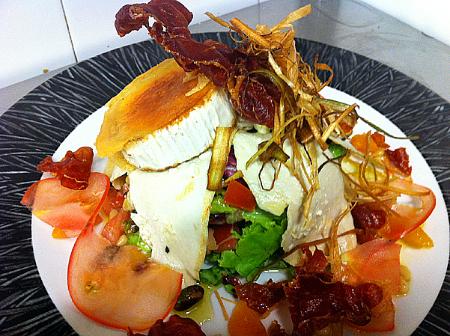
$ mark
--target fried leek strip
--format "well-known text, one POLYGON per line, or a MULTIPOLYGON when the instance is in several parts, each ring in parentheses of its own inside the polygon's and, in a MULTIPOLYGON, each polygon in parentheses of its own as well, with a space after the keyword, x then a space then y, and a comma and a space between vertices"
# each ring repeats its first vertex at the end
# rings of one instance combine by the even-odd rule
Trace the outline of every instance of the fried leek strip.
POLYGON ((217 127, 213 143, 212 150, 212 156, 210 161, 210 165, 208 171, 208 180, 207 189, 212 191, 216 191, 222 189, 222 179, 226 166, 231 146, 231 143, 235 129, 234 127, 217 127))

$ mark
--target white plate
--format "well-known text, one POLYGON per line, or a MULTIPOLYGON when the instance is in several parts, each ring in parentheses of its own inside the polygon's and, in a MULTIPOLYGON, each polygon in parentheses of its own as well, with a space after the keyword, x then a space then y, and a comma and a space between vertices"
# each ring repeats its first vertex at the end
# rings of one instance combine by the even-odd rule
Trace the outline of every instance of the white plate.
MULTIPOLYGON (((404 246, 401 253, 402 263, 408 266, 412 275, 409 295, 396 299, 396 329, 388 335, 410 335, 425 317, 432 306, 440 290, 446 270, 449 251, 449 224, 443 196, 436 180, 430 168, 420 153, 410 141, 404 140, 397 140, 388 138, 387 141, 393 148, 402 146, 407 148, 413 168, 412 176, 415 182, 426 186, 432 189, 436 196, 436 208, 425 225, 425 229, 434 241, 434 248, 430 249, 415 250, 404 246)), ((51 237, 52 228, 34 216, 32 216, 32 243, 38 271, 51 299, 60 312, 77 333, 82 335, 99 336, 114 336, 125 335, 125 332, 106 328, 88 319, 77 310, 72 302, 67 289, 67 269, 69 258, 75 239, 58 240, 51 237)), ((103 119, 104 109, 99 109, 79 125, 63 142, 55 153, 54 158, 60 160, 68 150, 73 150, 83 146, 89 146, 93 147, 103 119)), ((322 92, 325 97, 348 103, 356 103, 360 106, 359 113, 387 131, 397 135, 404 134, 397 127, 380 113, 361 101, 340 91, 330 88, 325 88, 322 92)), ((213 296, 213 303, 215 318, 211 321, 205 323, 202 328, 207 335, 227 335, 226 325, 217 302, 213 296)), ((263 321, 268 326, 274 318, 289 324, 288 311, 276 311, 263 321)), ((93 170, 103 172, 105 161, 95 156, 93 170)), ((364 124, 359 122, 354 132, 359 133, 371 129, 364 124)), ((225 302, 228 312, 232 312, 233 304, 225 302)), ((274 275, 266 274, 266 279, 274 275)), ((220 293, 228 297, 226 293, 220 293)))

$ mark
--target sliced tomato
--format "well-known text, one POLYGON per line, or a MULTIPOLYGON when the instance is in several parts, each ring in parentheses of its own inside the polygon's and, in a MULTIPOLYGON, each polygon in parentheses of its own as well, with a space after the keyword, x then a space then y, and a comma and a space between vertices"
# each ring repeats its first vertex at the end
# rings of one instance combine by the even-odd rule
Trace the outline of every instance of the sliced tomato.
POLYGON ((255 311, 248 307, 247 302, 239 300, 234 309, 230 319, 228 323, 228 331, 230 336, 242 336, 246 335, 259 336, 266 336, 267 334, 265 328, 260 319, 260 315, 255 311))
POLYGON ((376 306, 372 310, 372 315, 371 322, 365 326, 356 326, 352 325, 353 328, 364 331, 390 331, 394 329, 395 323, 395 309, 392 302, 392 295, 398 294, 400 290, 401 279, 400 266, 400 252, 401 246, 393 242, 380 238, 365 243, 343 254, 342 259, 346 267, 347 274, 343 274, 356 285, 362 283, 374 283, 383 288, 383 300, 376 306))
POLYGON ((388 213, 387 220, 387 224, 380 231, 381 236, 387 239, 396 240, 400 239, 417 228, 426 221, 426 219, 430 216, 436 205, 436 199, 434 193, 428 188, 400 179, 395 181, 394 187, 403 193, 408 194, 419 195, 415 196, 421 204, 420 207, 416 207, 409 205, 396 203, 390 208, 396 213, 388 213))
POLYGON ((225 193, 224 198, 224 203, 237 208, 249 211, 253 211, 256 206, 256 201, 251 191, 245 186, 239 182, 233 179, 229 184, 225 193))
POLYGON ((113 186, 110 186, 110 187, 107 198, 103 204, 101 211, 106 217, 110 214, 111 210, 115 209, 117 210, 121 209, 124 201, 124 194, 120 191, 116 190, 113 186))
POLYGON ((120 209, 117 214, 108 221, 103 228, 102 232, 102 236, 109 240, 112 244, 116 244, 119 239, 124 233, 125 223, 130 217, 130 212, 120 209))
POLYGON ((232 236, 232 232, 234 228, 233 225, 229 224, 224 224, 222 225, 215 225, 212 227, 213 231, 213 235, 217 246, 218 247, 214 250, 220 252, 227 250, 231 250, 236 248, 237 240, 236 238, 232 236))
POLYGON ((62 186, 58 178, 50 178, 38 181, 31 186, 23 196, 21 203, 31 208, 33 214, 46 223, 56 228, 70 232, 80 232, 94 213, 97 214, 101 206, 107 197, 109 189, 109 178, 104 174, 92 172, 90 175, 87 188, 83 190, 76 190, 67 188, 62 186))
POLYGON ((182 274, 162 265, 148 261, 147 257, 134 246, 128 245, 120 247, 113 245, 105 238, 97 234, 93 228, 93 221, 90 222, 78 237, 71 254, 68 269, 68 287, 70 295, 76 307, 85 315, 92 320, 110 327, 121 329, 144 330, 150 328, 157 320, 165 318, 173 308, 181 290, 182 274))
POLYGON ((387 290, 389 294, 397 294, 400 288, 400 255, 401 245, 395 243, 381 238, 379 238, 357 246, 357 247, 343 254, 342 259, 344 263, 357 278, 359 283, 368 282, 372 282, 382 287, 384 292, 387 290))

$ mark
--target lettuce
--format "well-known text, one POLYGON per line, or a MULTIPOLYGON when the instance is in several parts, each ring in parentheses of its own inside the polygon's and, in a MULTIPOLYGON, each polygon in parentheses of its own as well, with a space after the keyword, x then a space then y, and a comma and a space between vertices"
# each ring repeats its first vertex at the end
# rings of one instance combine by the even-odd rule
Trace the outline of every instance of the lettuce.
POLYGON ((226 204, 225 204, 223 195, 216 193, 211 204, 210 214, 230 214, 234 213, 238 211, 238 209, 237 209, 226 204))
POLYGON ((252 212, 242 212, 242 218, 251 225, 244 227, 241 234, 235 251, 223 251, 218 262, 221 267, 234 270, 240 275, 244 277, 248 276, 257 269, 280 248, 282 234, 286 231, 287 220, 285 215, 280 216, 276 216, 259 209, 252 212))

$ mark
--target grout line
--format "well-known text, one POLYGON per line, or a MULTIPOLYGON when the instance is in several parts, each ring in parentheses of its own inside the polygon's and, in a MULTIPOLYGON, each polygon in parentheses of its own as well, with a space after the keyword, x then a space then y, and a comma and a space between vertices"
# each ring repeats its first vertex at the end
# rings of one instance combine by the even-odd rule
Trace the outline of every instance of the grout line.
POLYGON ((64 7, 63 0, 60 0, 61 7, 63 12, 64 18, 69 36, 70 41, 72 48, 73 53, 75 60, 76 63, 78 63, 78 59, 76 54, 73 41, 70 30, 68 21, 67 19, 66 12, 64 7))

